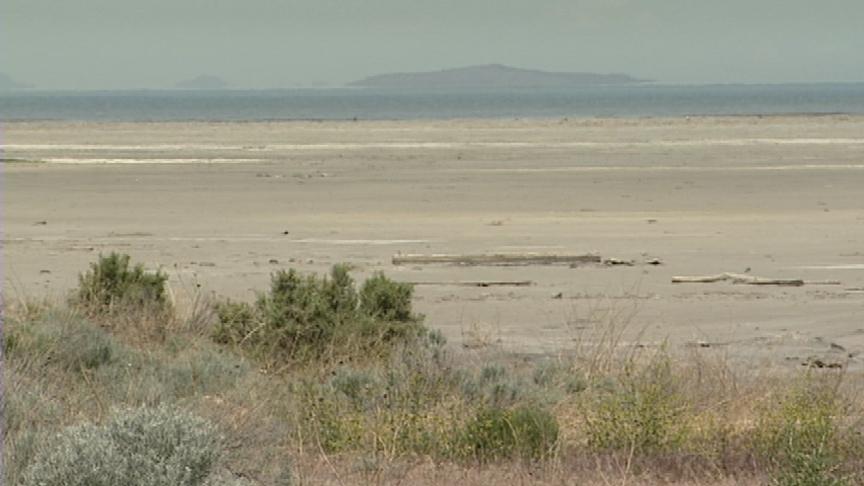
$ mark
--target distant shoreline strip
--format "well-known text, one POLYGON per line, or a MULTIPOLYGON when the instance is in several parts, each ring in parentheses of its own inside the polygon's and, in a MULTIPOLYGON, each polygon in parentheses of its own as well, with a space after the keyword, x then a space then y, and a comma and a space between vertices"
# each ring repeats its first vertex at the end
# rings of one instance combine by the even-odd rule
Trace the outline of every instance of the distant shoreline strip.
POLYGON ((114 144, 8 144, 0 145, 0 150, 41 151, 57 151, 61 150, 96 151, 125 150, 140 151, 181 151, 204 150, 226 150, 256 152, 270 151, 343 150, 370 149, 455 149, 488 148, 612 148, 647 147, 753 146, 760 145, 864 145, 864 138, 761 138, 745 139, 668 140, 636 141, 624 142, 585 141, 573 142, 393 142, 282 144, 270 144, 255 146, 193 144, 118 145, 114 144))

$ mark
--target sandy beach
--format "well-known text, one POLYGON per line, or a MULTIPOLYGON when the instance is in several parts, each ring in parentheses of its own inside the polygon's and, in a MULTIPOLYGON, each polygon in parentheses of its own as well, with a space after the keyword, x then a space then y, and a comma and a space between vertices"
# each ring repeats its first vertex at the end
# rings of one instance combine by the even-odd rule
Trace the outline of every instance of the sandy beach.
POLYGON ((119 251, 169 274, 175 300, 188 299, 197 291, 239 299, 252 299, 279 267, 321 273, 340 261, 355 265, 357 278, 379 271, 416 285, 416 308, 453 342, 530 353, 554 353, 573 346, 585 331, 611 320, 628 326, 644 345, 707 346, 749 363, 797 365, 814 355, 861 367, 864 348, 864 118, 840 116, 647 119, 402 121, 396 122, 125 123, 14 122, 4 124, 4 283, 8 298, 63 299, 81 271, 101 253, 119 251), (635 265, 535 265, 513 266, 393 265, 396 254, 527 254, 596 254, 635 265), (803 286, 746 285, 729 282, 672 284, 672 277, 710 275, 724 272, 805 281, 803 286), (480 281, 531 281, 527 286, 474 287, 457 284, 480 281))

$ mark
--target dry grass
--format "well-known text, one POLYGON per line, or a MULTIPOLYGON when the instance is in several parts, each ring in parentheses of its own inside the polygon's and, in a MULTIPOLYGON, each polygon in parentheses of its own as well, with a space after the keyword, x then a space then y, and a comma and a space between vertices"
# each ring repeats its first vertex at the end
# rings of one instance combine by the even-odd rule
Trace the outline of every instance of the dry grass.
POLYGON ((89 320, 63 304, 13 304, 6 307, 4 435, 7 484, 16 484, 51 436, 68 425, 104 421, 116 407, 172 405, 208 419, 220 428, 225 449, 219 467, 225 484, 382 484, 694 484, 711 485, 752 484, 817 485, 861 483, 862 434, 861 377, 834 370, 774 372, 770 375, 733 368, 711 350, 694 349, 683 355, 634 345, 626 312, 593 312, 593 327, 584 330, 573 348, 554 357, 525 360, 490 349, 453 349, 436 338, 398 346, 375 361, 340 353, 340 359, 288 363, 277 370, 209 340, 214 320, 206 300, 195 297, 188 306, 173 304, 169 322, 139 318, 133 325, 121 316, 89 320), (550 412, 558 438, 551 443, 514 422, 516 416, 538 417, 550 412), (491 422, 477 434, 478 417, 491 422))

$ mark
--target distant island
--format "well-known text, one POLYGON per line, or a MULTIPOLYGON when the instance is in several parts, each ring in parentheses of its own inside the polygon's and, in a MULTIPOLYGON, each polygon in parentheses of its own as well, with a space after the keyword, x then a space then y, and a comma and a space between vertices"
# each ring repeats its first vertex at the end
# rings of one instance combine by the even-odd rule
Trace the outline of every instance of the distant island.
POLYGON ((30 88, 30 86, 23 84, 19 83, 14 80, 9 76, 4 73, 0 72, 0 90, 8 90, 23 89, 30 88))
POLYGON ((375 88, 548 88, 599 85, 616 85, 646 82, 624 74, 604 74, 573 72, 550 72, 517 68, 498 64, 492 64, 449 69, 431 72, 397 73, 377 75, 350 83, 349 86, 375 88))
POLYGON ((189 89, 212 90, 226 89, 230 85, 224 80, 217 76, 209 75, 199 75, 197 77, 179 82, 175 84, 175 88, 180 89, 189 89))

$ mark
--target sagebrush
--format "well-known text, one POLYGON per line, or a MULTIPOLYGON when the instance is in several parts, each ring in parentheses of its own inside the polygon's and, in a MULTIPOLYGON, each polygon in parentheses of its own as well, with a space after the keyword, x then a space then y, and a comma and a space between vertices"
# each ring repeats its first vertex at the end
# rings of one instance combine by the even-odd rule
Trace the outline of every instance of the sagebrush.
POLYGON ((215 428, 208 422, 186 412, 168 407, 159 407, 117 412, 106 424, 85 424, 68 427, 45 444, 23 475, 22 486, 196 486, 204 484, 221 455, 220 438, 215 428))

